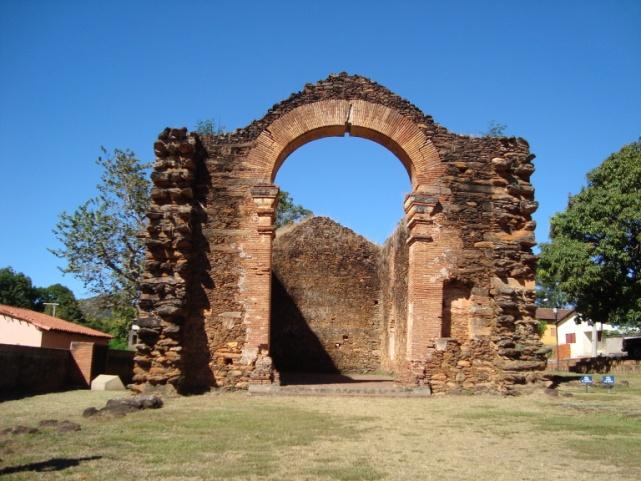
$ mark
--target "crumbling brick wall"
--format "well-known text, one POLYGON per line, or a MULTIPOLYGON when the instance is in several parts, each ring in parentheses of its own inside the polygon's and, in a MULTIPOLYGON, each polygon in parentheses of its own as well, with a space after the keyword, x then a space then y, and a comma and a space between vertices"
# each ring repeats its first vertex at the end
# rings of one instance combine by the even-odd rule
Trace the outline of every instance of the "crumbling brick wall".
POLYGON ((272 293, 271 330, 271 353, 278 371, 355 372, 370 372, 380 369, 381 312, 379 301, 380 292, 378 267, 379 247, 363 237, 325 217, 313 217, 294 226, 283 228, 284 232, 276 237, 273 250, 273 267, 274 281, 272 293))
POLYGON ((529 179, 534 167, 527 142, 519 138, 469 137, 451 133, 409 102, 364 77, 341 74, 311 85, 271 108, 265 116, 242 129, 222 135, 199 136, 182 129, 165 129, 154 146, 157 158, 152 179, 154 183, 147 233, 147 251, 140 306, 141 342, 137 350, 134 381, 138 389, 169 385, 185 391, 208 387, 245 388, 251 383, 279 382, 270 354, 270 315, 273 218, 278 189, 273 183, 276 173, 289 154, 303 144, 326 136, 356 135, 380 143, 396 154, 408 171, 413 189, 405 203, 408 255, 406 349, 397 379, 409 385, 426 384, 436 392, 463 389, 488 389, 508 394, 537 379, 546 362, 534 321, 534 222, 530 216, 537 206, 529 179))

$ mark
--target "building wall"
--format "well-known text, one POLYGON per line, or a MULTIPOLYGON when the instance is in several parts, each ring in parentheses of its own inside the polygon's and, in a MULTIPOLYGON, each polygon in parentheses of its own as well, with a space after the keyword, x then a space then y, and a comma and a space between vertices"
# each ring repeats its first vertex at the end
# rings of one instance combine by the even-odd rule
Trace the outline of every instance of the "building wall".
POLYGON ((71 372, 73 368, 71 357, 68 350, 58 349, 51 349, 22 345, 9 345, 0 343, 0 400, 19 397, 28 394, 43 393, 63 390, 71 385, 71 372))
MULTIPOLYGON (((547 346, 556 346, 556 326, 551 323, 547 323, 545 330, 541 338, 542 343, 547 346)), ((561 340, 558 341, 561 342, 561 340)))
POLYGON ((380 368, 381 316, 380 293, 378 266, 379 247, 350 230, 325 217, 313 217, 278 235, 273 246, 273 276, 271 310, 271 354, 278 371, 353 372, 371 372, 380 368))
MULTIPOLYGON (((576 316, 572 315, 559 324, 559 344, 566 344, 567 334, 574 334, 576 342, 570 344, 571 358, 591 357, 593 352, 592 349, 592 326, 586 322, 582 322, 578 324, 575 322, 576 316)), ((603 335, 600 341, 597 342, 597 354, 607 355, 616 353, 621 351, 609 352, 607 340, 603 335)), ((597 331, 603 331, 614 330, 613 326, 607 324, 597 323, 597 331)))
POLYGON ((0 314, 0 344, 7 344, 40 347, 42 344, 43 332, 31 323, 0 314))
POLYGON ((134 352, 130 351, 114 351, 91 344, 76 344, 73 354, 68 346, 64 349, 0 344, 0 400, 15 398, 31 394, 53 392, 71 388, 88 387, 90 380, 101 374, 109 374, 118 375, 125 384, 131 382, 134 352))
POLYGON ((405 222, 401 221, 395 231, 385 242, 381 250, 379 273, 381 286, 381 302, 383 319, 381 347, 382 354, 381 365, 382 370, 398 373, 403 368, 406 361, 407 335, 407 304, 409 263, 407 242, 408 234, 405 222))
POLYGON ((42 331, 42 347, 68 349, 72 342, 87 342, 105 346, 109 343, 109 339, 83 335, 59 331, 51 331, 42 331))

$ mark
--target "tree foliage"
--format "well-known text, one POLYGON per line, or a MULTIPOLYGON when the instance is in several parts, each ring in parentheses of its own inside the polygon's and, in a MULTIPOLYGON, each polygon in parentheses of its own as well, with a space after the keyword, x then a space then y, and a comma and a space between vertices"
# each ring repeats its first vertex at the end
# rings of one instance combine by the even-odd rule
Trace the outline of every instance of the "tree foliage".
POLYGON ((540 307, 555 308, 553 307, 564 308, 570 305, 570 304, 567 294, 560 289, 558 280, 553 281, 548 279, 547 282, 543 282, 539 279, 536 289, 536 304, 540 307))
POLYGON ((23 273, 16 272, 10 267, 0 268, 0 304, 31 309, 34 307, 34 303, 37 297, 37 290, 33 285, 31 279, 23 273))
POLYGON ((103 156, 96 161, 102 169, 101 180, 97 187, 98 195, 84 203, 72 214, 62 213, 53 232, 64 248, 51 250, 54 254, 68 263, 62 270, 81 279, 86 287, 97 294, 103 295, 113 308, 129 313, 139 294, 139 283, 144 255, 144 244, 139 236, 144 226, 150 202, 150 184, 148 176, 148 165, 141 162, 132 151, 115 149, 111 155, 102 147, 103 156))
POLYGON ((22 273, 16 272, 10 267, 0 269, 0 304, 8 305, 30 309, 52 315, 53 311, 44 303, 57 303, 55 314, 60 318, 72 322, 83 324, 88 323, 73 292, 68 288, 58 283, 47 287, 35 287, 29 277, 22 273))
POLYGON ((87 321, 73 292, 67 287, 58 283, 47 287, 37 288, 37 298, 34 303, 35 310, 52 315, 54 311, 44 303, 57 303, 55 312, 56 317, 80 324, 87 324, 87 321))
POLYGON ((570 198, 566 210, 555 215, 551 221, 551 243, 542 244, 538 275, 543 283, 556 283, 584 318, 624 326, 641 326, 641 140, 624 147, 588 174, 588 184, 580 193, 570 198))
POLYGON ((281 190, 279 193, 278 202, 276 210, 276 217, 275 224, 277 228, 296 222, 313 215, 312 211, 303 207, 301 204, 295 204, 293 199, 289 193, 281 190))

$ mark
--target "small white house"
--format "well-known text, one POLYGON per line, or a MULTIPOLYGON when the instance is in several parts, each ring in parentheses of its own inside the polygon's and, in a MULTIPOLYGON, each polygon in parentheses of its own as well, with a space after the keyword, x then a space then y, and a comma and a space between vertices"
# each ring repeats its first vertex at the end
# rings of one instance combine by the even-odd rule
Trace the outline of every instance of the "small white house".
POLYGON ((561 359, 568 358, 576 358, 595 357, 601 355, 608 356, 625 355, 622 349, 622 337, 608 338, 603 333, 615 330, 614 326, 604 323, 589 323, 585 321, 577 322, 577 312, 572 309, 560 309, 556 312, 549 308, 539 308, 536 312, 536 318, 547 322, 546 331, 542 339, 545 344, 554 347, 558 344, 561 359))

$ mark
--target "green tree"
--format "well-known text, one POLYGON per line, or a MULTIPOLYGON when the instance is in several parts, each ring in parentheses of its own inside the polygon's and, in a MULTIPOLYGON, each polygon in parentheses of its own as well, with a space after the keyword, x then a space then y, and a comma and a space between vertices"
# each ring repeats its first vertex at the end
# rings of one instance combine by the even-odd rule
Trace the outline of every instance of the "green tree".
POLYGON ((555 307, 560 308, 566 308, 570 303, 567 294, 560 289, 558 280, 553 282, 548 280, 549 281, 541 284, 540 277, 536 287, 536 304, 540 307, 546 307, 551 308, 555 307))
POLYGON ((289 193, 281 190, 279 193, 275 224, 277 228, 293 223, 313 215, 312 211, 301 206, 303 205, 295 204, 293 199, 289 193))
POLYGON ((10 267, 0 268, 0 304, 31 309, 34 307, 34 303, 38 295, 37 290, 33 285, 31 279, 23 273, 16 272, 10 267))
POLYGON ((62 212, 54 231, 63 248, 50 250, 53 254, 67 262, 62 270, 81 279, 87 288, 100 295, 114 312, 133 320, 134 306, 139 294, 139 285, 144 255, 144 245, 140 236, 146 222, 146 216, 150 203, 149 165, 141 162, 132 151, 115 149, 111 155, 102 147, 103 155, 96 160, 102 171, 100 182, 97 187, 98 195, 84 203, 72 214, 62 212))
POLYGON ((641 140, 624 147, 587 175, 588 184, 580 193, 570 198, 566 210, 555 215, 551 221, 551 243, 542 244, 538 273, 539 280, 543 283, 558 283, 558 287, 584 318, 624 326, 641 326, 641 140))
POLYGON ((52 311, 44 303, 57 303, 56 310, 56 317, 80 324, 86 324, 87 322, 72 291, 62 284, 54 284, 48 287, 35 287, 29 277, 22 273, 16 272, 10 267, 0 269, 0 304, 8 305, 30 309, 41 312, 45 312, 51 315, 52 311))
POLYGON ((35 310, 41 311, 51 315, 54 312, 44 303, 57 303, 55 312, 57 317, 72 322, 83 324, 87 324, 87 321, 73 292, 67 287, 58 283, 48 287, 40 288, 36 288, 37 293, 37 297, 34 303, 35 310))

